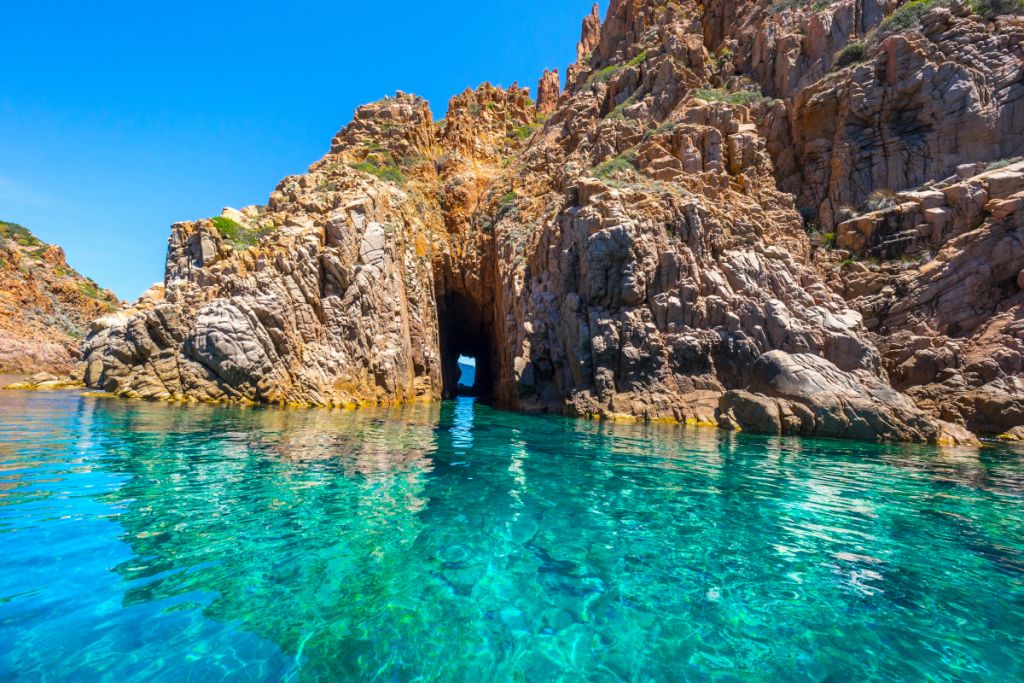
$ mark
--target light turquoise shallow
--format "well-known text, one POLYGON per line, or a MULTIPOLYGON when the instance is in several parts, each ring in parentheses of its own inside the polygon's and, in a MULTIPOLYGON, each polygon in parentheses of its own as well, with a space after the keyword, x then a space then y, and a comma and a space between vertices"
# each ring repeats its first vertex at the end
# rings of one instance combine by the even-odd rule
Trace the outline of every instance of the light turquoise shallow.
POLYGON ((1024 458, 1010 449, 956 450, 751 437, 665 427, 619 426, 501 413, 468 400, 391 412, 292 411, 168 406, 56 393, 0 393, 0 680, 149 681, 285 680, 500 681, 1024 680, 1024 458))

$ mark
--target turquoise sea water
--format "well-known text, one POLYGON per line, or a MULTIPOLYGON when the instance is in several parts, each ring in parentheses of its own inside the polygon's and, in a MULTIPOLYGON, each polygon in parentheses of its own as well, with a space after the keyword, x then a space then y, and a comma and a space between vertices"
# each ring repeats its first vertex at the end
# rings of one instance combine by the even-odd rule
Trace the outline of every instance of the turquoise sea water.
POLYGON ((1024 457, 1009 449, 954 450, 756 437, 668 427, 609 425, 498 412, 469 400, 397 411, 325 412, 170 406, 57 393, 0 393, 0 680, 98 681, 337 680, 427 681, 680 680, 964 680, 1024 680, 1024 457))

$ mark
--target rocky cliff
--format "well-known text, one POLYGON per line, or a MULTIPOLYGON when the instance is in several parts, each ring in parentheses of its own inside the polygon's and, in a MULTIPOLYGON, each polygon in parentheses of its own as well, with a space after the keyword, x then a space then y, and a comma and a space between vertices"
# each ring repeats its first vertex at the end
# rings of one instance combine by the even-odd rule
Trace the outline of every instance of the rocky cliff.
POLYGON ((80 275, 66 263, 64 252, 60 247, 42 242, 27 229, 14 223, 0 221, 0 373, 27 374, 42 372, 67 374, 80 359, 80 344, 92 319, 118 308, 119 302, 111 292, 100 289, 95 282, 80 275))
POLYGON ((985 176, 987 164, 1012 154, 1021 145, 1024 19, 997 14, 996 2, 843 0, 827 2, 613 0, 602 24, 596 11, 584 20, 577 58, 560 93, 557 72, 544 73, 534 105, 525 89, 484 86, 451 99, 446 117, 436 123, 425 101, 404 93, 361 108, 306 175, 284 179, 266 204, 172 227, 165 281, 129 309, 97 321, 84 345, 86 383, 127 396, 181 400, 228 400, 334 406, 435 399, 455 391, 459 354, 477 358, 477 389, 504 407, 610 418, 669 419, 770 432, 871 439, 953 441, 1023 425, 1024 419, 978 420, 982 403, 1014 401, 1020 368, 1014 333, 1024 256, 1015 245, 1021 222, 1017 166, 1009 164, 985 176), (976 369, 994 347, 1014 353, 976 369), (942 398, 955 385, 959 399, 942 398))

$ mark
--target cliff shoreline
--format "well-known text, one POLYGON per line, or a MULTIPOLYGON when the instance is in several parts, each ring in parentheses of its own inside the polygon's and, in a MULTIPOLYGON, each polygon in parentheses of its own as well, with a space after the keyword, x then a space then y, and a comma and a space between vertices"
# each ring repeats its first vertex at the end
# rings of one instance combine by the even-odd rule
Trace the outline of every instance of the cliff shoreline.
POLYGON ((1024 142, 1024 18, 983 16, 963 1, 938 2, 904 26, 907 3, 859 0, 826 3, 613 1, 603 23, 595 12, 584 21, 577 57, 560 92, 558 72, 545 72, 534 104, 525 88, 482 86, 452 98, 445 118, 436 122, 425 100, 403 93, 360 108, 306 175, 284 178, 266 204, 172 226, 165 279, 129 308, 92 323, 79 372, 87 385, 126 397, 353 407, 437 399, 450 393, 459 355, 474 356, 485 393, 501 407, 612 419, 669 420, 780 434, 941 443, 970 442, 1024 425, 1024 349, 1019 349, 1024 173, 1012 159, 989 169, 1024 142))

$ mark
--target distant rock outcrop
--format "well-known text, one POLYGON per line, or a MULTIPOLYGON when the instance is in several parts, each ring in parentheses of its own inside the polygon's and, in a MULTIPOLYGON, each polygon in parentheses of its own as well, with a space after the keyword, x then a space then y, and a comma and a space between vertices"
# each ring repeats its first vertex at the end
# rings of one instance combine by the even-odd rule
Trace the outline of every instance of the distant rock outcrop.
POLYGON ((596 13, 588 17, 562 93, 556 72, 544 73, 536 107, 523 89, 485 86, 453 98, 444 121, 435 123, 426 102, 404 93, 361 108, 307 174, 284 179, 266 204, 172 227, 165 282, 127 310, 99 321, 84 345, 87 384, 135 397, 347 405, 435 399, 455 391, 459 355, 476 357, 477 388, 504 407, 610 418, 668 419, 769 432, 865 439, 958 442, 1024 425, 1016 301, 1024 283, 1017 166, 983 170, 1020 143, 1023 18, 977 16, 956 0, 932 9, 879 0, 822 2, 612 0, 603 26, 596 13))
POLYGON ((58 246, 44 243, 25 228, 14 223, 0 221, 0 373, 29 374, 44 372, 68 374, 80 358, 80 344, 92 319, 118 308, 119 303, 115 296, 68 266, 63 250, 58 246))
POLYGON ((558 69, 553 70, 545 70, 538 87, 538 93, 537 106, 538 112, 545 115, 553 113, 557 109, 561 86, 558 69))

